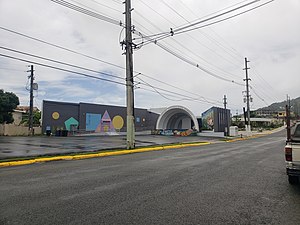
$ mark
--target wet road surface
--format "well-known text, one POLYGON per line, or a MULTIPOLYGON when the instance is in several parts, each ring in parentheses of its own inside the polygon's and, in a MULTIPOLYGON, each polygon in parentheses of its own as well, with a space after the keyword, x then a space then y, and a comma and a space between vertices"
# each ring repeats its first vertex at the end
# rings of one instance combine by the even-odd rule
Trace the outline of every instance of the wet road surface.
POLYGON ((198 147, 194 147, 161 151, 75 161, 61 161, 15 167, 0 168, 0 224, 131 224, 251 224, 299 224, 300 218, 300 186, 292 186, 288 184, 285 168, 283 149, 285 140, 284 133, 280 132, 269 136, 230 143, 220 143, 198 147))
MULTIPOLYGON (((87 152, 110 149, 122 149, 126 148, 126 136, 85 136, 57 137, 53 136, 49 137, 44 136, 24 137, 10 137, 0 136, 0 159, 18 157, 25 157, 43 155, 50 155, 83 152, 87 152)), ((159 145, 171 143, 188 142, 200 142, 220 140, 219 138, 211 138, 194 136, 186 137, 163 136, 155 135, 143 135, 139 136, 136 136, 136 146, 138 147, 154 145, 159 145)))

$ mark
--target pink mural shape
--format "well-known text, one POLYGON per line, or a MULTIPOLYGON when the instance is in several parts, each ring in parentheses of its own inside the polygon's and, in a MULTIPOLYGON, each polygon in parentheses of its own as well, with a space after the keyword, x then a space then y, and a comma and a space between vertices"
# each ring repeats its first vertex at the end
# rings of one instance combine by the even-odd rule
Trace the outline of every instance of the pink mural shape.
POLYGON ((95 132, 99 132, 97 133, 104 132, 115 132, 115 128, 114 127, 111 119, 109 114, 106 110, 98 126, 97 127, 95 132))

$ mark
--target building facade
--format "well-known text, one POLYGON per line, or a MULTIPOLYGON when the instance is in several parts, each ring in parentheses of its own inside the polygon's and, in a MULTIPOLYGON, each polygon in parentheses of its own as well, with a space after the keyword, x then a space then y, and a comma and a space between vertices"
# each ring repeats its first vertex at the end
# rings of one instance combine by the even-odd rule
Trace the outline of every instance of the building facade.
POLYGON ((217 132, 225 132, 226 130, 225 128, 230 126, 230 110, 228 109, 221 108, 215 107, 213 107, 202 113, 202 129, 205 130, 211 130, 217 132))
MULTIPOLYGON (((85 103, 71 103, 43 100, 42 127, 42 132, 45 133, 50 130, 53 133, 58 130, 63 130, 94 133, 111 132, 126 132, 126 123, 127 111, 126 107, 116 106, 85 103)), ((135 108, 134 112, 135 118, 135 130, 138 131, 154 130, 159 115, 144 109, 135 108)))

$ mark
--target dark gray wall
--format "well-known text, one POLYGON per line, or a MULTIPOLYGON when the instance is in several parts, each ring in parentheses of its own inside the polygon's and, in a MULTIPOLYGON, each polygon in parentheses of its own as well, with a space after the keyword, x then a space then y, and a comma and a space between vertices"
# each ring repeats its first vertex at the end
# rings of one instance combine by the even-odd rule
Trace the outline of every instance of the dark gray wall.
POLYGON ((78 116, 79 108, 79 104, 69 103, 60 102, 48 101, 44 100, 43 102, 42 119, 42 131, 46 133, 46 127, 49 126, 51 127, 51 131, 53 132, 57 129, 61 128, 65 129, 65 124, 63 123, 71 117, 75 118, 78 122, 79 120, 79 114, 78 116), (59 119, 56 120, 51 117, 54 112, 58 112, 59 114, 59 119))
MULTIPOLYGON (((103 105, 84 103, 80 103, 79 111, 80 119, 80 129, 85 129, 86 127, 86 113, 92 113, 105 115, 104 114, 107 109, 111 119, 117 115, 121 116, 124 120, 124 127, 120 130, 122 131, 126 131, 126 125, 127 111, 126 107, 116 106, 107 105, 103 105)), ((135 127, 136 131, 151 130, 155 129, 156 123, 157 120, 159 115, 155 113, 152 113, 145 109, 140 109, 136 108, 134 111, 135 121, 135 127), (140 122, 137 122, 138 117, 140 122)))
MULTIPOLYGON (((104 115, 105 111, 107 110, 109 114, 111 119, 117 115, 121 116, 124 120, 124 126, 120 131, 126 131, 126 116, 127 112, 126 107, 115 106, 107 105, 100 105, 96 104, 82 103, 77 104, 75 103, 70 103, 58 102, 43 100, 43 107, 42 126, 43 132, 46 132, 46 127, 51 126, 52 132, 61 127, 65 128, 64 122, 71 117, 75 118, 79 123, 79 130, 85 130, 86 126, 86 113, 91 113, 104 115), (60 114, 60 118, 57 121, 52 118, 52 112, 57 112, 60 114)), ((145 109, 140 109, 136 108, 134 112, 135 116, 135 127, 136 131, 152 130, 155 129, 156 123, 159 116, 158 114, 150 112, 145 109), (139 122, 137 121, 139 117, 139 122)))
POLYGON ((229 127, 230 125, 230 110, 228 109, 213 107, 214 113, 214 131, 217 132, 225 132, 225 129, 227 123, 229 127))

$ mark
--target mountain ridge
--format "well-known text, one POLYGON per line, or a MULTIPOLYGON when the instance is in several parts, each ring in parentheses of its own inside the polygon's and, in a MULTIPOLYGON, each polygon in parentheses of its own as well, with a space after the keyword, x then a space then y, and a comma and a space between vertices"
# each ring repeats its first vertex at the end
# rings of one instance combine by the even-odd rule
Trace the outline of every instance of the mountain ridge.
MULTIPOLYGON (((287 104, 287 101, 281 101, 283 102, 279 102, 273 103, 270 105, 266 107, 260 108, 254 111, 285 111, 285 108, 287 104)), ((296 116, 297 115, 300 115, 300 97, 297 97, 297 98, 290 100, 291 112, 294 112, 296 116)))

